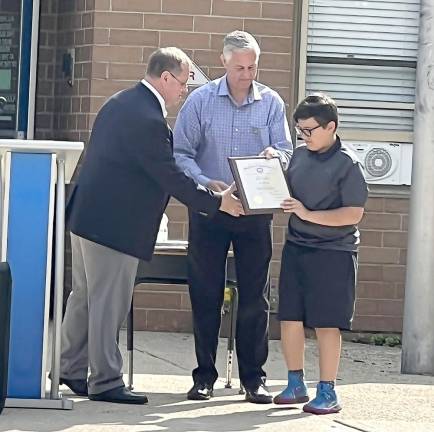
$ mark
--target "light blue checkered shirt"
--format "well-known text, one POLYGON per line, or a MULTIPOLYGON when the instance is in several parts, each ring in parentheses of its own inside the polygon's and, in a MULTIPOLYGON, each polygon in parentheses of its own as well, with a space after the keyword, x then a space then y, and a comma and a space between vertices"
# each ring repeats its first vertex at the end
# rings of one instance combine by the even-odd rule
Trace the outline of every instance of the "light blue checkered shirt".
POLYGON ((292 144, 285 112, 284 102, 275 91, 257 82, 253 82, 251 92, 241 106, 237 106, 229 92, 225 75, 195 90, 187 99, 178 115, 174 130, 174 154, 177 163, 186 174, 200 184, 205 186, 210 180, 221 180, 228 184, 234 182, 227 158, 241 156, 252 156, 257 155, 267 147, 271 146, 277 149, 285 169, 287 168, 292 152, 292 144))

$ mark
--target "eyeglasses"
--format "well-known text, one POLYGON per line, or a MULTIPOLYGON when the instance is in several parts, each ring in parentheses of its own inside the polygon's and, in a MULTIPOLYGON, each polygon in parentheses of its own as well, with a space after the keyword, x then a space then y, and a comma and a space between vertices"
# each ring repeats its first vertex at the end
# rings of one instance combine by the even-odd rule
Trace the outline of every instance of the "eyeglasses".
POLYGON ((168 71, 171 76, 179 83, 181 87, 188 89, 189 85, 188 86, 188 81, 184 82, 180 81, 174 74, 169 71, 168 71))
POLYGON ((298 136, 300 136, 304 135, 308 137, 311 137, 314 130, 322 126, 320 124, 312 128, 302 128, 298 126, 295 126, 295 130, 298 136))

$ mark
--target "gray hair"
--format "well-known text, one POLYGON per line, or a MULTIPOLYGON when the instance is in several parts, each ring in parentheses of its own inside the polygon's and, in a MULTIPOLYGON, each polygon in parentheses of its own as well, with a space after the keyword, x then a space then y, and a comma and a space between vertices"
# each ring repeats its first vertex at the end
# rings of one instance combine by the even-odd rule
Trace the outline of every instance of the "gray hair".
POLYGON ((160 78, 162 73, 165 71, 172 72, 175 74, 182 72, 182 65, 186 65, 191 66, 191 60, 183 51, 175 47, 168 47, 164 48, 159 48, 150 55, 147 66, 146 75, 155 78, 160 78))
POLYGON ((253 50, 256 54, 257 58, 259 58, 260 52, 260 48, 255 38, 249 33, 240 30, 236 30, 226 35, 223 41, 223 56, 228 60, 234 51, 247 50, 253 50))

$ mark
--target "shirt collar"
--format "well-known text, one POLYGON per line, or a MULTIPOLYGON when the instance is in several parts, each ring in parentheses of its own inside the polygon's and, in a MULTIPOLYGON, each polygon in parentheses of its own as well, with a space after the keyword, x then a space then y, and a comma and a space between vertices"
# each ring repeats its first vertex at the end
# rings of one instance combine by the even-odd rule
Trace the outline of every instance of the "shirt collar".
MULTIPOLYGON (((245 102, 242 104, 249 104, 262 99, 258 86, 256 81, 253 81, 251 88, 245 102)), ((231 98, 233 97, 230 95, 229 88, 227 82, 227 75, 225 74, 220 80, 218 85, 217 94, 220 96, 227 96, 231 98)))
POLYGON ((164 99, 158 91, 148 82, 144 79, 140 82, 146 87, 155 95, 159 102, 161 106, 162 111, 164 118, 166 118, 168 114, 167 110, 166 109, 166 105, 164 99))
POLYGON ((336 136, 336 140, 334 144, 326 151, 322 153, 320 153, 313 151, 309 150, 309 153, 316 158, 320 160, 326 160, 333 156, 341 147, 341 142, 340 138, 337 134, 336 136))

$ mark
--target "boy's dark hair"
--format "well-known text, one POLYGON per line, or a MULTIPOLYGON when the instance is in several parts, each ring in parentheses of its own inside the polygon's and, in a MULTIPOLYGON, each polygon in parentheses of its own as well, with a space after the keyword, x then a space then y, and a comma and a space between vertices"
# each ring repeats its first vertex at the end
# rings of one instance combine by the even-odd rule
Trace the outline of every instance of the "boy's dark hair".
POLYGON ((338 123, 338 117, 337 106, 334 100, 326 94, 319 93, 308 96, 298 104, 293 114, 293 119, 296 124, 301 119, 307 119, 313 117, 323 128, 331 121, 335 121, 335 130, 337 129, 338 123))

